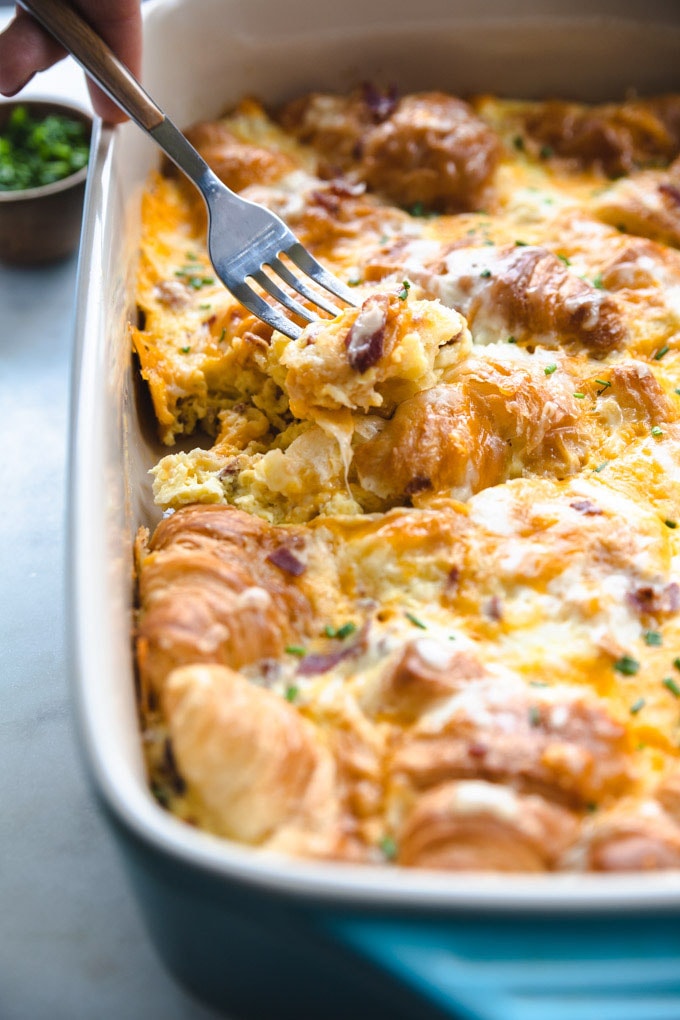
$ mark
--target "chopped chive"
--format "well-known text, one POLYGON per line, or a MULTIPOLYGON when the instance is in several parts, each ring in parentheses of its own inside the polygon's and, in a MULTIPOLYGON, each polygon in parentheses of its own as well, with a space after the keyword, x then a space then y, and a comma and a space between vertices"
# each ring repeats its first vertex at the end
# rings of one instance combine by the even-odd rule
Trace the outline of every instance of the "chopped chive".
POLYGON ((185 346, 180 348, 181 353, 185 354, 189 353, 191 349, 190 346, 185 346))
POLYGON ((291 685, 286 688, 284 694, 285 700, 292 703, 296 700, 299 693, 299 689, 296 685, 291 685))
POLYGON ((389 835, 385 835, 379 841, 378 845, 385 858, 388 860, 393 860, 397 857, 398 849, 395 839, 389 835))
POLYGON ((347 281, 348 286, 353 287, 355 287, 361 284, 361 278, 352 278, 347 281))
POLYGON ((602 274, 598 273, 594 278, 592 282, 593 287, 597 289, 604 289, 602 274))
POLYGON ((290 646, 286 646, 285 651, 288 654, 293 655, 298 657, 302 657, 306 655, 306 650, 303 646, 291 645, 290 646))
POLYGON ((492 274, 490 269, 484 269, 484 270, 480 272, 480 277, 483 278, 489 278, 493 275, 492 274))
POLYGON ((645 643, 649 646, 661 646, 663 642, 662 641, 662 636, 659 632, 655 631, 647 631, 644 635, 644 639, 645 643))
POLYGON ((528 246, 528 242, 527 242, 523 240, 516 239, 514 243, 516 247, 527 246, 528 246))
POLYGON ((557 254, 557 258, 561 260, 566 266, 570 266, 571 264, 569 258, 564 255, 560 254, 557 254))
POLYGON ((676 669, 680 671, 680 657, 676 657, 673 661, 673 665, 676 669))
POLYGON ((227 331, 226 327, 223 327, 220 335, 218 339, 218 343, 222 343, 224 340, 226 336, 227 331))
POLYGON ((671 677, 665 677, 662 682, 663 686, 676 698, 680 698, 680 687, 676 681, 671 677))
POLYGON ((410 612, 407 611, 405 614, 406 618, 415 626, 421 629, 427 629, 427 625, 420 620, 420 619, 410 612))
POLYGON ((674 392, 675 392, 676 395, 680 395, 680 388, 675 388, 674 392))
POLYGON ((585 393, 576 391, 578 392, 573 392, 573 396, 578 399, 585 399, 586 395, 585 393))
POLYGON ((600 465, 593 469, 595 473, 600 473, 610 462, 611 461, 605 460, 600 465))
POLYGON ((400 300, 404 301, 407 299, 411 284, 406 279, 402 283, 402 288, 397 295, 400 300))
POLYGON ((665 526, 672 530, 676 529, 678 525, 676 521, 671 519, 666 519, 664 522, 665 526))
POLYGON ((670 349, 668 345, 664 345, 663 347, 654 354, 654 360, 658 361, 662 359, 666 353, 667 354, 670 349))
POLYGON ((186 251, 186 256, 187 260, 192 261, 194 262, 198 260, 198 256, 194 253, 190 251, 188 251, 187 253, 186 251))
POLYGON ((604 389, 608 388, 612 386, 612 384, 610 381, 599 379, 595 379, 596 384, 597 384, 604 388, 604 389))
POLYGON ((549 365, 544 368, 544 372, 546 376, 552 375, 557 369, 557 365, 553 363, 549 365))
POLYGON ((213 306, 209 303, 202 303, 198 305, 199 310, 211 310, 213 306))
POLYGON ((510 336, 507 338, 507 342, 512 344, 516 344, 517 340, 514 336, 510 336))
POLYGON ((629 710, 631 715, 635 715, 639 713, 646 703, 645 699, 642 697, 640 697, 631 705, 629 710))
POLYGON ((615 670, 623 675, 631 676, 636 674, 640 667, 639 662, 628 655, 624 655, 612 665, 615 670))
POLYGON ((655 437, 659 437, 663 435, 663 430, 658 426, 653 426, 651 429, 651 435, 655 437))
POLYGON ((349 621, 336 630, 336 638, 343 639, 349 636, 357 630, 357 626, 353 621, 349 621))

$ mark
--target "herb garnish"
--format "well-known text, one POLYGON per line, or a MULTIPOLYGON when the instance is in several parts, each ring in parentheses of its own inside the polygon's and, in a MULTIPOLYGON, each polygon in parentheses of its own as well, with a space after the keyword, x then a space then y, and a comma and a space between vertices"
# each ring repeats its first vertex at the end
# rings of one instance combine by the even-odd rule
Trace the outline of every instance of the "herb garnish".
POLYGON ((557 365, 553 363, 549 365, 544 368, 544 372, 546 376, 552 375, 557 369, 557 365))
POLYGON ((304 647, 295 645, 290 645, 285 648, 285 653, 299 657, 304 657, 306 654, 306 650, 304 647))
POLYGON ((397 857, 398 849, 395 839, 390 835, 385 835, 379 841, 378 845, 385 858, 388 860, 393 860, 397 857))
POLYGON ((406 610, 405 614, 406 618, 415 626, 421 629, 427 629, 427 625, 420 620, 420 619, 410 612, 406 610))
POLYGON ((662 641, 662 636, 659 632, 655 631, 647 631, 644 635, 644 639, 645 643, 649 646, 661 646, 663 642, 662 641))
POLYGON ((664 345, 663 347, 654 354, 654 360, 658 361, 662 359, 666 353, 667 354, 670 349, 668 345, 664 345))
POLYGON ((629 710, 631 715, 635 715, 639 713, 646 703, 645 699, 642 697, 640 697, 631 705, 629 710))
POLYGON ((662 682, 663 686, 676 698, 680 698, 680 687, 676 681, 671 677, 665 677, 662 682))
POLYGON ((618 672, 624 675, 630 676, 634 675, 639 671, 640 665, 638 661, 628 655, 624 655, 613 664, 613 668, 618 672))
POLYGON ((397 295, 400 300, 405 301, 408 296, 411 284, 406 279, 402 283, 402 288, 397 295))

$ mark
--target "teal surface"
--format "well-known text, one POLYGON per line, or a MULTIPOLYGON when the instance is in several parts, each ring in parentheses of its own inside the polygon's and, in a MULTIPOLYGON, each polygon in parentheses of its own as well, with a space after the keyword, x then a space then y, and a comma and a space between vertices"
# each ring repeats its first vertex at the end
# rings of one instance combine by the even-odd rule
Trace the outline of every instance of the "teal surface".
POLYGON ((422 922, 330 918, 327 923, 335 935, 378 964, 404 984, 412 986, 436 1006, 447 1009, 452 1017, 468 1020, 680 1020, 680 922, 666 916, 611 917, 551 918, 466 917, 457 922, 422 922))

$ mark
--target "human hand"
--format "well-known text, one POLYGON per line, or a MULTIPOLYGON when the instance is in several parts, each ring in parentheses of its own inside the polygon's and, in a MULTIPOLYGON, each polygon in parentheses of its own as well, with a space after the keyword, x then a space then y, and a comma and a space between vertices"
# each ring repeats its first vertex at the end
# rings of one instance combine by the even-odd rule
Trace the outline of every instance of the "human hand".
MULTIPOLYGON (((17 94, 37 72, 45 70, 64 57, 67 52, 28 14, 17 6, 15 17, 0 35, 0 93, 8 97, 17 94)), ((141 0, 74 0, 73 4, 124 64, 136 75, 140 73, 142 44, 141 0)), ((95 111, 105 121, 113 123, 125 120, 126 116, 113 101, 88 80, 88 86, 95 111)))

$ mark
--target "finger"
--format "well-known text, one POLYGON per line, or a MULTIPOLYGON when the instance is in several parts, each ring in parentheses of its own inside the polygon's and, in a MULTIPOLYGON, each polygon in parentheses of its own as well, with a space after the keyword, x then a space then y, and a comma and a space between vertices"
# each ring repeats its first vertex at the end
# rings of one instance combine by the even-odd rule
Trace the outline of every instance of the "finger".
POLYGON ((0 93, 6 96, 13 96, 22 89, 36 72, 49 68, 65 55, 63 48, 40 28, 35 21, 24 12, 19 10, 4 32, 0 36, 0 93))

